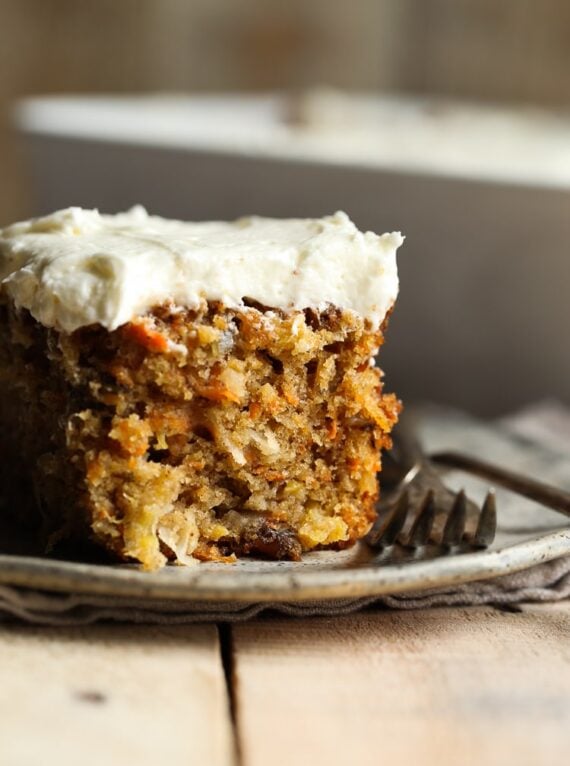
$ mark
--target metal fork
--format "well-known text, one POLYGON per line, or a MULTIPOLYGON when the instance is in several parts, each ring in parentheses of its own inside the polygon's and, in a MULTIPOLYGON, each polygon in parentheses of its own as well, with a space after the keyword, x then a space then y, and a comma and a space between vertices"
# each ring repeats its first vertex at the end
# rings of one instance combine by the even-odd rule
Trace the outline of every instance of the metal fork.
POLYGON ((464 491, 454 492, 446 487, 434 465, 423 452, 415 436, 412 424, 408 415, 399 425, 392 450, 384 454, 382 478, 383 494, 378 508, 379 518, 366 537, 368 544, 375 548, 384 549, 397 543, 405 548, 413 550, 430 545, 439 547, 441 554, 453 551, 485 548, 492 543, 496 532, 496 502, 494 492, 490 489, 481 507, 468 498, 464 491))

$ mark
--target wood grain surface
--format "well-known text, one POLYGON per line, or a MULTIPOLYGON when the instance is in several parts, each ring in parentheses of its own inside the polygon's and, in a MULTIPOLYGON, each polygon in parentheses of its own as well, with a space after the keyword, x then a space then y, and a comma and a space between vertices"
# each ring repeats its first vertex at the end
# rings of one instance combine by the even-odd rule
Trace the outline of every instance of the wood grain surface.
POLYGON ((334 619, 326 618, 300 622, 277 620, 235 627, 234 636, 238 723, 243 763, 252 766, 298 763, 355 764, 433 764, 439 766, 481 764, 503 766, 565 763, 570 741, 570 603, 526 608, 518 613, 489 608, 443 609, 415 612, 378 612, 334 619))
POLYGON ((288 619, 267 618, 222 629, 223 653, 215 626, 172 627, 128 626, 92 626, 74 629, 34 628, 12 625, 0 626, 0 765, 5 766, 75 766, 172 763, 181 764, 259 766, 289 764, 402 764, 425 765, 548 766, 566 762, 570 741, 570 602, 508 610, 485 607, 400 612, 378 611, 337 618, 288 619), (235 717, 233 732, 229 700, 231 695, 235 717), (230 694, 224 684, 224 669, 230 678, 230 694))
POLYGON ((156 628, 145 626, 91 626, 79 629, 34 628, 7 625, 0 627, 0 765, 5 766, 122 766, 126 764, 198 764, 206 766, 224 766, 232 762, 232 734, 216 627, 209 626, 156 628))

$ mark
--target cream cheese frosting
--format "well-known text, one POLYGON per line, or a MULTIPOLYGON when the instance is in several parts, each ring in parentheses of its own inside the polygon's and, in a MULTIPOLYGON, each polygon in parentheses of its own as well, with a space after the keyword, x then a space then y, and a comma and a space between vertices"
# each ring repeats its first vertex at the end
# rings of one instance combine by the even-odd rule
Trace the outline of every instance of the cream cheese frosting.
POLYGON ((361 232, 343 211, 318 219, 280 219, 249 217, 230 222, 183 222, 149 215, 140 205, 118 215, 104 215, 95 210, 70 207, 41 218, 15 224, 0 230, 0 278, 3 288, 18 307, 27 308, 39 323, 68 332, 96 323, 112 330, 166 301, 189 308, 197 308, 203 300, 215 300, 233 308, 244 306, 244 298, 283 311, 308 308, 323 309, 331 305, 355 312, 378 328, 398 296, 396 253, 404 238, 398 231, 379 236, 371 232, 361 232))

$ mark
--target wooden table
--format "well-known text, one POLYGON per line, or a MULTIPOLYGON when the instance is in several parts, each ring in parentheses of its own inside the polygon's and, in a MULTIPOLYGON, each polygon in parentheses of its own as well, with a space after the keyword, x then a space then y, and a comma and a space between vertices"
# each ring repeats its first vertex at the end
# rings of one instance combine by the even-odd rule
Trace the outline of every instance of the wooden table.
POLYGON ((371 764, 434 764, 438 766, 564 764, 570 757, 570 602, 512 608, 475 607, 404 612, 370 611, 351 616, 300 620, 269 617, 234 626, 205 625, 168 627, 101 625, 78 628, 43 628, 0 624, 0 765, 5 766, 64 766, 173 764, 275 766, 294 764, 371 764))

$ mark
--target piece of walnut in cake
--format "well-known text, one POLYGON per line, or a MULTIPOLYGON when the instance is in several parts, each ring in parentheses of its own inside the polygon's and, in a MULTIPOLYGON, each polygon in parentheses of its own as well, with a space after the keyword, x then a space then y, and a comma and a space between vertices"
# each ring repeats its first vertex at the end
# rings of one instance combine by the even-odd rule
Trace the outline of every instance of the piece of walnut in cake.
POLYGON ((169 561, 224 560, 248 554, 295 559, 309 549, 346 547, 366 533, 375 517, 381 449, 386 447, 400 407, 396 397, 382 392, 381 372, 372 364, 398 291, 396 252, 403 238, 398 234, 361 233, 343 212, 317 220, 246 218, 233 222, 186 223, 148 216, 142 207, 114 216, 73 208, 0 230, 0 361, 1 483, 6 504, 41 529, 50 545, 62 538, 95 541, 121 560, 138 562, 151 570, 169 561))

